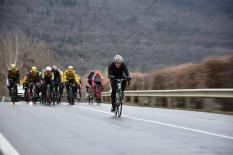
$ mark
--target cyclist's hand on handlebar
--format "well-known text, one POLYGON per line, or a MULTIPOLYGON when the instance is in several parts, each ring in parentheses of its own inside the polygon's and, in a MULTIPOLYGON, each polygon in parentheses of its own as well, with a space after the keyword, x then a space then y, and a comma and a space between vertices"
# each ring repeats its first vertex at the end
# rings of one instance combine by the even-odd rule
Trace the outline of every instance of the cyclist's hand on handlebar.
POLYGON ((114 80, 115 78, 115 76, 111 75, 109 75, 109 79, 114 80))
POLYGON ((128 80, 129 82, 132 78, 130 76, 125 78, 128 80))

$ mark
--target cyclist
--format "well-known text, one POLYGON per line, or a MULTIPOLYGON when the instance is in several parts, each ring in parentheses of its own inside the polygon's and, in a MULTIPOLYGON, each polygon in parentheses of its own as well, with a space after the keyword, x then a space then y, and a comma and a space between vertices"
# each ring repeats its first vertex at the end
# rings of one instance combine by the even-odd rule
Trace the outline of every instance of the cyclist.
POLYGON ((42 76, 44 73, 46 69, 42 69, 42 70, 43 71, 39 72, 40 79, 42 82, 42 76))
MULTIPOLYGON (((110 80, 112 90, 111 95, 112 106, 111 111, 114 112, 115 110, 116 94, 117 85, 117 81, 114 79, 122 79, 124 78, 128 80, 128 82, 131 78, 129 74, 128 69, 126 65, 123 61, 123 57, 119 55, 115 55, 114 58, 113 62, 109 65, 108 70, 108 76, 110 80)), ((123 93, 126 85, 126 81, 123 81, 122 84, 122 91, 123 93)), ((124 92, 123 95, 124 97, 124 92)))
POLYGON ((42 73, 42 86, 43 84, 42 88, 43 86, 42 94, 45 99, 46 89, 47 91, 47 85, 50 85, 51 86, 51 90, 52 92, 54 81, 54 75, 52 71, 52 68, 49 66, 47 66, 45 70, 46 71, 42 73))
MULTIPOLYGON (((36 85, 36 91, 37 99, 39 98, 40 82, 40 77, 36 67, 34 66, 32 67, 31 68, 31 69, 28 74, 24 77, 23 82, 23 86, 25 89, 25 91, 26 93, 29 86, 30 83, 32 83, 36 85)), ((29 88, 30 92, 32 91, 31 88, 29 88)))
MULTIPOLYGON (((69 66, 65 71, 64 74, 63 78, 64 76, 64 81, 66 85, 66 90, 68 94, 69 90, 69 85, 70 83, 74 83, 75 85, 75 95, 77 92, 77 90, 81 83, 81 81, 79 75, 78 76, 73 68, 73 66, 69 66)), ((67 94, 67 98, 68 100, 68 96, 67 94)))
MULTIPOLYGON (((96 92, 96 88, 99 87, 101 88, 101 91, 103 91, 103 77, 100 71, 96 71, 94 75, 93 76, 92 80, 92 84, 95 96, 97 99, 96 92)), ((100 101, 101 103, 101 98, 99 99, 100 101)))
POLYGON ((15 84, 19 84, 20 82, 20 75, 19 70, 15 64, 11 64, 10 69, 9 68, 8 73, 7 86, 9 90, 9 94, 11 97, 11 89, 15 84))
POLYGON ((92 82, 94 73, 92 70, 87 77, 86 84, 86 89, 87 93, 89 93, 88 90, 89 87, 92 87, 92 82))
POLYGON ((63 92, 63 87, 62 82, 63 84, 63 72, 58 69, 57 66, 53 66, 52 69, 52 71, 54 75, 54 83, 55 91, 57 91, 58 87, 60 87, 59 91, 60 90, 59 94, 60 92, 60 96, 62 96, 63 92))

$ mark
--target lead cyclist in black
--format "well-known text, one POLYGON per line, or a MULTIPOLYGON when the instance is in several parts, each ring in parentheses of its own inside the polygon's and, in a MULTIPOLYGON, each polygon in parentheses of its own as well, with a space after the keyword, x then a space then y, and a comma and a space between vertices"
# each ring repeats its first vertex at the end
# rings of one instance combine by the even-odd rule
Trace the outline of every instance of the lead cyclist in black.
MULTIPOLYGON (((110 80, 112 90, 111 94, 111 98, 112 104, 111 112, 113 112, 115 111, 116 93, 117 85, 117 81, 114 79, 125 79, 129 81, 130 81, 131 78, 129 74, 128 69, 126 65, 123 61, 123 57, 119 55, 115 55, 114 57, 114 61, 109 65, 108 70, 108 76, 110 80)), ((122 89, 123 95, 126 85, 126 81, 123 81, 122 84, 122 89)))

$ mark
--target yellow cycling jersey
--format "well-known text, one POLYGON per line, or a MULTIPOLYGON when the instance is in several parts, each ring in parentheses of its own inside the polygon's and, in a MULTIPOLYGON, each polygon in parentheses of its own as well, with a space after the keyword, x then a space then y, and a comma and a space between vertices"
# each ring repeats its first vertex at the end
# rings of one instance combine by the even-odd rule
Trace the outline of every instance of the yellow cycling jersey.
POLYGON ((60 72, 61 82, 64 82, 64 76, 62 71, 58 71, 60 72))
POLYGON ((16 78, 19 74, 19 70, 16 68, 17 69, 12 69, 8 71, 8 77, 12 78, 16 78))
POLYGON ((28 83, 28 80, 27 75, 25 75, 22 81, 22 84, 24 84, 28 83))
POLYGON ((81 82, 79 75, 76 74, 75 71, 69 71, 68 69, 64 72, 63 79, 65 82, 70 80, 74 80, 79 84, 80 84, 80 80, 81 82))

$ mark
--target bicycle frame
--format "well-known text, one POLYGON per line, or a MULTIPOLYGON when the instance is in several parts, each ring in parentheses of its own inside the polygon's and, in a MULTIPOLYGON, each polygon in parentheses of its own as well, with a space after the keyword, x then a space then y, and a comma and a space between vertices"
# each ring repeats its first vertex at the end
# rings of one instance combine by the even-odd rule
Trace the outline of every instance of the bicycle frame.
POLYGON ((117 82, 116 97, 116 103, 115 104, 116 108, 115 112, 115 116, 121 117, 122 109, 122 103, 123 105, 122 100, 122 85, 121 85, 123 81, 127 80, 125 79, 115 79, 117 82))
POLYGON ((101 94, 102 90, 101 86, 95 86, 95 98, 98 106, 99 104, 100 106, 101 98, 101 94))
POLYGON ((11 85, 10 91, 11 99, 14 105, 17 100, 17 95, 18 95, 17 91, 18 93, 17 88, 17 83, 16 85, 15 83, 11 85))
POLYGON ((88 96, 87 98, 88 100, 89 105, 93 104, 91 105, 93 105, 94 94, 93 91, 92 86, 88 86, 87 90, 88 96))
POLYGON ((67 84, 70 84, 68 85, 69 89, 69 92, 67 92, 68 94, 68 101, 70 105, 74 105, 75 96, 75 92, 74 87, 75 89, 75 84, 71 82, 67 84))

